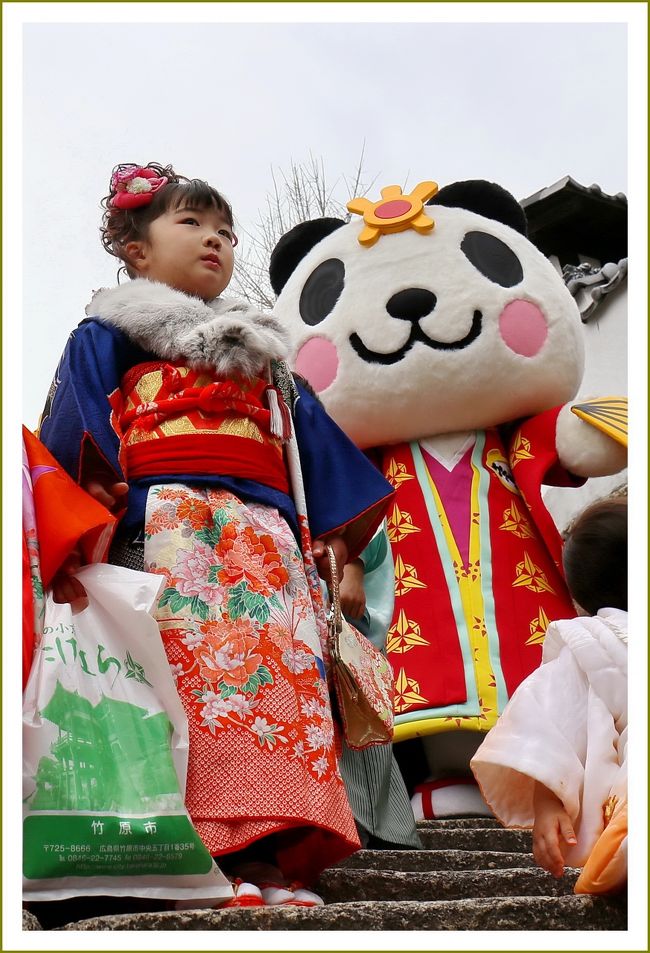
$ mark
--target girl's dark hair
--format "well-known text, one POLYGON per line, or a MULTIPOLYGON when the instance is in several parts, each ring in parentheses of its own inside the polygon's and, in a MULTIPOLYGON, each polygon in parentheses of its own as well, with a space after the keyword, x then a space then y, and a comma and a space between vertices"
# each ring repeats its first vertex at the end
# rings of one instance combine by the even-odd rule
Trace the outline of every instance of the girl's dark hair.
MULTIPOLYGON (((132 278, 136 276, 124 247, 131 241, 147 240, 150 223, 166 212, 187 205, 197 209, 213 208, 223 215, 228 224, 233 227, 232 208, 224 196, 206 182, 199 179, 190 179, 175 172, 171 165, 163 166, 155 162, 150 162, 144 167, 155 172, 157 176, 166 176, 169 181, 155 193, 150 204, 131 209, 114 208, 109 204, 115 193, 112 189, 100 202, 104 210, 100 231, 102 245, 108 253, 123 262, 123 270, 132 278)), ((112 170, 111 178, 116 173, 133 167, 134 163, 121 163, 112 170)))
POLYGON ((609 607, 627 610, 627 499, 610 499, 597 502, 590 506, 578 517, 570 531, 564 545, 563 562, 568 588, 573 598, 584 611, 593 616, 602 608, 609 607))

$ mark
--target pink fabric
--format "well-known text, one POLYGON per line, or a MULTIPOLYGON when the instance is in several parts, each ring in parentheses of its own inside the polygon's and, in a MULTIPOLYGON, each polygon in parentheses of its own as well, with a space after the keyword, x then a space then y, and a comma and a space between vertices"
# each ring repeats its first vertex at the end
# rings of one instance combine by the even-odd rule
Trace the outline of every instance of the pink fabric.
POLYGON ((471 462, 472 446, 467 450, 453 469, 449 471, 421 446, 423 457, 439 493, 461 556, 465 565, 469 560, 469 543, 472 469, 471 462))

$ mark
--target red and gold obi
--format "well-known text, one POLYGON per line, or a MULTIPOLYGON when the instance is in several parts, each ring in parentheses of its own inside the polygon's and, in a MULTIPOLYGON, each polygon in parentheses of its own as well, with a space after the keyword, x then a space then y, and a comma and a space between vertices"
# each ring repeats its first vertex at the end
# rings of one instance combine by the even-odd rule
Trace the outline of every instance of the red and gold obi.
POLYGON ((136 365, 124 375, 114 408, 122 438, 124 465, 128 479, 161 475, 221 475, 253 480, 286 493, 289 489, 281 440, 271 433, 271 412, 268 405, 269 382, 256 378, 240 382, 219 379, 209 373, 158 361, 136 365))

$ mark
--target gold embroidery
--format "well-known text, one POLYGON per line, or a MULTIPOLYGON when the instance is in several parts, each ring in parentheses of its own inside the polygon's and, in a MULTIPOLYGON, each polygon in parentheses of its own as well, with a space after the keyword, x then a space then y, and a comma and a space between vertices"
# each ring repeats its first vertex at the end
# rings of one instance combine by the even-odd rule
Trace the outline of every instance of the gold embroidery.
POLYGON ((511 466, 513 470, 518 463, 524 460, 530 460, 534 459, 534 455, 530 452, 531 448, 530 441, 522 436, 519 431, 515 440, 511 453, 511 466))
POLYGON ((391 542, 399 542, 408 535, 421 532, 421 530, 413 524, 410 513, 400 510, 396 503, 388 519, 388 537, 391 542))
POLYGON ((125 442, 127 446, 143 442, 159 439, 159 435, 151 431, 134 427, 128 432, 125 442))
POLYGON ((157 370, 145 374, 141 377, 136 385, 135 389, 139 397, 143 403, 154 401, 162 386, 162 370, 157 370))
POLYGON ((554 594, 555 591, 549 583, 545 574, 540 568, 536 566, 528 554, 524 552, 524 560, 516 565, 516 577, 512 584, 515 587, 524 587, 529 589, 534 592, 539 592, 546 591, 554 594))
POLYGON ((386 652, 396 654, 405 654, 412 648, 416 646, 429 645, 430 643, 420 635, 420 627, 418 623, 408 619, 404 611, 401 609, 396 623, 389 630, 387 637, 386 652))
POLYGON ((262 435, 257 425, 250 418, 244 417, 232 417, 224 420, 215 433, 241 437, 254 440, 263 444, 264 442, 262 435))
POLYGON ((408 473, 405 463, 397 463, 394 458, 391 458, 385 475, 389 482, 396 488, 400 486, 403 482, 414 479, 414 475, 408 473))
POLYGON ((400 554, 398 555, 395 564, 394 575, 395 573, 396 587, 395 594, 399 596, 403 595, 411 589, 417 588, 422 589, 427 588, 426 584, 417 578, 417 571, 413 565, 405 564, 400 554))
POLYGON ((538 617, 532 619, 529 624, 531 635, 525 643, 527 645, 537 645, 543 643, 550 621, 543 608, 540 605, 538 612, 538 617))
POLYGON ((395 711, 399 713, 414 705, 428 700, 419 694, 419 684, 416 680, 407 678, 404 668, 399 673, 396 682, 395 707, 395 711))
POLYGON ((169 436, 192 433, 193 434, 197 433, 197 429, 194 423, 185 414, 178 417, 162 421, 159 426, 160 430, 164 436, 169 436))
POLYGON ((503 511, 503 522, 499 527, 500 530, 511 532, 516 536, 520 538, 533 538, 534 536, 532 529, 527 519, 519 510, 514 500, 511 505, 503 511))

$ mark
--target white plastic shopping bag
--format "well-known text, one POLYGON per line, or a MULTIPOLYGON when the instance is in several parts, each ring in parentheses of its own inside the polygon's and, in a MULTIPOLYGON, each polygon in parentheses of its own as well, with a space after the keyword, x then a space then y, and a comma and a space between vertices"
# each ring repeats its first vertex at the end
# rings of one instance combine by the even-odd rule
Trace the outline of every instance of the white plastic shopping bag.
POLYGON ((48 900, 84 895, 142 896, 160 898, 229 898, 233 890, 197 835, 184 805, 188 744, 187 724, 155 620, 150 613, 163 580, 160 576, 97 563, 79 570, 78 577, 88 593, 89 607, 74 614, 70 605, 54 603, 50 593, 46 603, 44 631, 23 697, 23 877, 25 899, 48 900))

